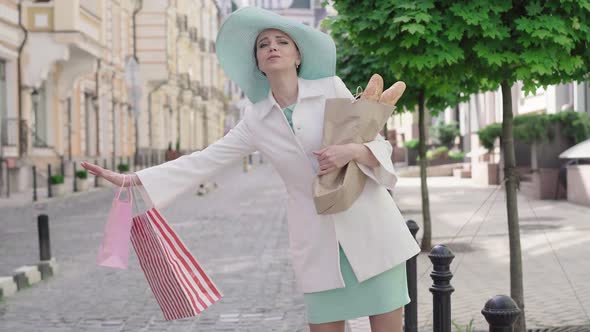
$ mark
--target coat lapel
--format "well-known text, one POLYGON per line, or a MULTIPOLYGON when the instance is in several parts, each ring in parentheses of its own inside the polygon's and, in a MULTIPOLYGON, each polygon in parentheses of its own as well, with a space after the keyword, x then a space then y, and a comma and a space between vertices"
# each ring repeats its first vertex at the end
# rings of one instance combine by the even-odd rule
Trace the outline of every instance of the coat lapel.
MULTIPOLYGON (((321 96, 325 93, 320 86, 316 86, 313 80, 309 80, 298 78, 298 89, 297 105, 300 104, 302 100, 313 97, 321 96)), ((260 114, 261 118, 265 118, 271 111, 271 110, 275 109, 280 111, 281 109, 279 105, 276 101, 270 89, 267 98, 259 102, 260 114)))

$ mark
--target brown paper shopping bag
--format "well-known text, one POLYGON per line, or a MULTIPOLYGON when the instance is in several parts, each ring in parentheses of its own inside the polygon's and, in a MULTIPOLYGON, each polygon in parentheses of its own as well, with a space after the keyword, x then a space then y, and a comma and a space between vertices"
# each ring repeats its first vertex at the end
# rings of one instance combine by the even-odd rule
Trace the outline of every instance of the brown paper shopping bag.
MULTIPOLYGON (((351 100, 347 98, 335 98, 326 100, 323 131, 322 148, 329 145, 353 143, 365 143, 373 140, 385 124, 395 107, 370 100, 363 99, 357 100, 351 100)), ((343 167, 331 173, 316 177, 313 186, 315 207, 318 214, 330 214, 344 211, 350 207, 362 192, 367 178, 355 162, 351 161, 343 167)))

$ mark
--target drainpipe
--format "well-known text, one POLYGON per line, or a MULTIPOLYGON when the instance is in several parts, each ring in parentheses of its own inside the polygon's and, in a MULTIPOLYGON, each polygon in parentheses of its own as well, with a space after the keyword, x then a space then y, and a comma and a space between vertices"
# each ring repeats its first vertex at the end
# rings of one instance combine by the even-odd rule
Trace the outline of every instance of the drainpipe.
POLYGON ((112 121, 112 156, 113 160, 112 162, 113 170, 115 170, 116 164, 115 166, 116 160, 116 135, 118 134, 116 131, 116 113, 115 106, 116 108, 115 92, 114 81, 115 83, 116 74, 113 67, 112 71, 113 70, 111 77, 111 99, 112 121))
MULTIPOLYGON (((136 17, 138 13, 142 10, 143 2, 142 0, 138 0, 139 5, 133 12, 132 18, 133 32, 133 56, 136 62, 139 64, 139 60, 137 56, 137 32, 136 17)), ((138 116, 138 112, 134 108, 133 112, 135 121, 135 147, 134 166, 137 165, 139 158, 139 135, 138 116)), ((137 107, 139 105, 134 105, 137 107)))
POLYGON ((95 103, 92 104, 95 109, 96 119, 95 118, 96 124, 96 155, 99 156, 101 152, 100 147, 100 130, 99 132, 100 126, 99 120, 100 118, 99 114, 100 108, 100 92, 99 87, 101 64, 101 60, 100 57, 97 61, 97 69, 95 75, 95 99, 96 97, 95 103))
POLYGON ((17 122, 18 130, 18 153, 19 157, 22 157, 24 153, 23 145, 21 139, 22 139, 23 129, 21 125, 22 113, 23 113, 22 106, 22 93, 21 89, 22 83, 22 75, 21 64, 22 52, 27 41, 28 37, 28 30, 23 26, 22 21, 22 5, 19 0, 18 7, 19 23, 18 23, 24 34, 24 38, 22 42, 19 46, 18 52, 17 67, 17 82, 18 104, 18 124, 17 122))
POLYGON ((138 0, 139 5, 133 12, 132 20, 133 28, 133 42, 134 40, 133 49, 133 54, 136 61, 139 62, 137 55, 137 36, 136 21, 136 17, 138 13, 142 10, 143 2, 142 0, 138 0))

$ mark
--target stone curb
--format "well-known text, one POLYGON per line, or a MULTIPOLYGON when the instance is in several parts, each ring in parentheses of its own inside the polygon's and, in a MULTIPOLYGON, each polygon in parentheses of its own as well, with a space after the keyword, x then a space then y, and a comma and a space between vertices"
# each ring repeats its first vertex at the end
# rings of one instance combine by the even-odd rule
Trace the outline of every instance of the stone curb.
POLYGON ((58 265, 54 257, 50 261, 41 261, 36 265, 26 265, 15 269, 12 276, 0 276, 0 300, 12 296, 17 292, 38 283, 42 280, 46 280, 58 273, 58 265))

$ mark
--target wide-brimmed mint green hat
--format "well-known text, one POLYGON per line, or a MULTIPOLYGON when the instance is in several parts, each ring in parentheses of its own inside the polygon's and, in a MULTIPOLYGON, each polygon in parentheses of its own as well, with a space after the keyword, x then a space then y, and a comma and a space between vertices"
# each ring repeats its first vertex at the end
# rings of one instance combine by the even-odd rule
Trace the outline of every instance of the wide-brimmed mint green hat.
POLYGON ((301 63, 299 69, 299 77, 311 80, 334 76, 336 64, 336 48, 334 42, 330 36, 316 29, 270 11, 255 7, 243 7, 229 15, 219 30, 216 42, 216 53, 220 64, 227 76, 239 86, 253 104, 266 98, 269 92, 269 84, 267 79, 257 67, 254 52, 256 38, 263 30, 272 28, 280 30, 289 35, 298 46, 301 56, 301 63))

